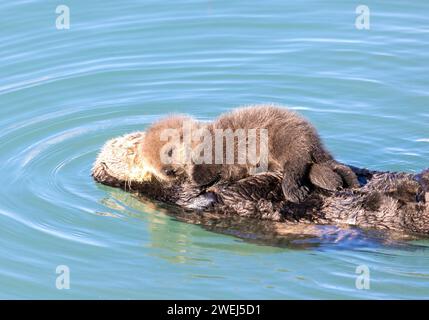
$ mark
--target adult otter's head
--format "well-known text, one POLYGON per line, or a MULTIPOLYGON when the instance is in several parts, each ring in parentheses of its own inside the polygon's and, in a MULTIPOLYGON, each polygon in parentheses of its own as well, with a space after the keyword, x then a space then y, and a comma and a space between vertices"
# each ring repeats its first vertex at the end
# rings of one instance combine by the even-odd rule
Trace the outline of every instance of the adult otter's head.
POLYGON ((94 164, 92 170, 92 175, 96 181, 110 186, 119 187, 124 187, 129 186, 133 183, 140 183, 158 180, 159 173, 151 166, 147 162, 142 156, 139 146, 144 142, 145 132, 136 132, 112 139, 105 143, 94 164))
MULTIPOLYGON (((150 198, 164 202, 178 205, 185 208, 194 209, 204 208, 214 200, 203 197, 199 197, 201 190, 188 183, 185 176, 173 176, 165 174, 162 170, 163 166, 157 163, 156 153, 152 150, 149 154, 143 147, 147 141, 148 133, 142 132, 137 132, 113 139, 109 141, 104 145, 95 162, 92 169, 92 176, 98 182, 109 186, 122 188, 128 191, 133 191, 150 198)), ((153 146, 150 142, 149 145, 153 146)))

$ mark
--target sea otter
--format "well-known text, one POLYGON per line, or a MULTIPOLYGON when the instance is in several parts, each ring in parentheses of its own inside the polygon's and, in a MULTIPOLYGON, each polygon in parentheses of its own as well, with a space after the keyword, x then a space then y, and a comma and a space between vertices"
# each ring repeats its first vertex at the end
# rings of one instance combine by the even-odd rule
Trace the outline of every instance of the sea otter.
POLYGON ((359 186, 356 176, 348 167, 335 162, 331 154, 327 151, 315 129, 308 121, 298 114, 287 109, 271 105, 257 105, 238 109, 221 116, 208 126, 213 138, 212 145, 213 154, 218 146, 214 141, 219 137, 221 147, 218 151, 222 158, 219 164, 212 163, 208 164, 204 163, 193 165, 191 176, 194 182, 200 185, 211 185, 214 181, 227 182, 232 182, 248 177, 257 170, 257 166, 261 167, 264 158, 263 151, 265 146, 265 168, 258 171, 278 172, 282 174, 282 190, 286 200, 295 203, 303 201, 310 191, 312 181, 318 187, 332 191, 338 190, 342 187, 355 187, 359 186), (249 147, 251 140, 250 132, 253 130, 254 147, 260 151, 256 156, 256 161, 245 161, 237 163, 237 158, 251 154, 250 148, 240 148, 240 138, 249 147), (232 149, 235 162, 228 164, 226 160, 228 143, 223 143, 223 139, 227 140, 228 133, 234 140, 232 149), (266 132, 266 140, 263 142, 263 133, 261 129, 266 132), (241 131, 242 137, 238 136, 241 131))
POLYGON ((172 184, 170 179, 158 179, 164 174, 151 167, 146 167, 146 160, 138 155, 140 144, 144 142, 145 133, 138 132, 107 141, 93 165, 92 175, 97 182, 135 192, 144 196, 180 207, 202 215, 239 216, 272 221, 283 226, 287 229, 294 228, 298 225, 305 226, 316 224, 345 225, 394 231, 403 233, 429 236, 429 169, 418 174, 379 172, 351 167, 362 185, 358 188, 331 191, 315 188, 303 202, 297 204, 285 201, 281 185, 283 177, 279 172, 266 172, 255 174, 232 183, 218 183, 208 189, 195 183, 186 176, 172 184))
POLYGON ((332 191, 345 187, 355 187, 359 186, 356 176, 348 167, 335 161, 331 155, 324 147, 316 131, 310 123, 298 114, 287 109, 269 105, 261 105, 251 107, 241 108, 221 116, 212 123, 201 123, 189 117, 177 115, 162 119, 148 128, 135 156, 144 158, 144 171, 159 172, 158 179, 171 181, 183 179, 187 174, 198 185, 207 187, 217 183, 232 183, 258 172, 279 172, 283 176, 281 184, 285 199, 294 203, 298 203, 305 199, 313 186, 332 191))

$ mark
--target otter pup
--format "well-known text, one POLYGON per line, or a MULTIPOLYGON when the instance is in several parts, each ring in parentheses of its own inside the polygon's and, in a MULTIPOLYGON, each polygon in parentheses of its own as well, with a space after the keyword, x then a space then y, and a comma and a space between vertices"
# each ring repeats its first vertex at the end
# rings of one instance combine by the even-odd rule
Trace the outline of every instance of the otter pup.
POLYGON ((249 107, 241 108, 221 116, 211 124, 208 127, 213 136, 211 149, 215 159, 220 160, 216 163, 205 163, 193 165, 189 171, 193 181, 198 185, 204 185, 209 186, 219 181, 224 182, 232 182, 237 181, 259 171, 281 172, 283 176, 282 183, 282 189, 286 200, 294 203, 298 203, 304 200, 310 191, 311 184, 323 189, 333 191, 345 186, 350 187, 355 187, 359 186, 356 176, 347 166, 339 164, 324 147, 314 127, 306 120, 296 113, 286 109, 269 105, 260 105, 249 107), (240 156, 245 158, 250 152, 249 148, 240 148, 240 144, 249 147, 252 142, 259 151, 255 158, 239 163, 228 163, 226 159, 228 151, 228 141, 223 145, 223 139, 232 134, 233 146, 229 146, 236 161, 240 156), (238 133, 240 130, 248 135, 241 141, 238 133), (253 130, 253 137, 249 134, 253 130))
POLYGON ((300 203, 309 193, 311 185, 327 190, 333 191, 345 186, 354 187, 359 185, 356 176, 348 167, 336 162, 323 146, 317 133, 310 123, 297 114, 286 109, 272 106, 255 106, 240 109, 221 116, 212 123, 201 123, 187 116, 175 115, 162 119, 149 127, 140 143, 136 157, 140 157, 145 160, 145 172, 151 172, 153 177, 159 180, 172 182, 189 178, 202 189, 208 188, 216 183, 234 182, 258 172, 279 172, 283 174, 282 187, 286 201, 300 203))

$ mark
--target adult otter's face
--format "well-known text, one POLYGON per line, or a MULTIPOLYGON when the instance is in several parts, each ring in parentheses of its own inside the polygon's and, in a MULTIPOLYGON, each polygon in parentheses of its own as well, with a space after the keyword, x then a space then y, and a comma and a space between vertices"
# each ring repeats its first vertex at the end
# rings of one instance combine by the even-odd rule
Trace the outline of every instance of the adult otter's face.
POLYGON ((162 182, 168 179, 161 172, 147 161, 143 155, 141 147, 145 139, 145 132, 137 132, 113 139, 109 141, 104 145, 93 166, 92 175, 96 181, 110 186, 121 187, 129 185, 133 183, 143 183, 162 182))

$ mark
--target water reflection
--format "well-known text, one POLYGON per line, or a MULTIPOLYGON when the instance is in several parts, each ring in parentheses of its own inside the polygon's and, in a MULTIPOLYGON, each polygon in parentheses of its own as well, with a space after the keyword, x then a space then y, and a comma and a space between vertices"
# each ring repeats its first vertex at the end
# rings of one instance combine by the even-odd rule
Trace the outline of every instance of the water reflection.
MULTIPOLYGON (((151 247, 165 250, 176 253, 176 256, 166 255, 165 258, 173 262, 189 262, 188 248, 194 245, 196 240, 195 235, 197 229, 188 225, 196 225, 204 230, 233 237, 245 242, 262 246, 259 251, 266 252, 268 247, 277 248, 284 248, 297 250, 312 249, 343 249, 376 248, 382 246, 408 248, 419 245, 405 241, 416 239, 408 235, 393 233, 377 230, 364 230, 348 226, 316 225, 305 223, 288 223, 260 220, 236 216, 224 216, 217 214, 184 211, 177 207, 158 202, 135 194, 131 194, 118 189, 102 186, 108 193, 109 197, 102 199, 102 203, 114 210, 119 211, 128 216, 146 221, 151 240, 151 247)), ((238 253, 247 254, 249 252, 246 246, 240 246, 238 241, 234 241, 237 245, 232 248, 230 244, 227 246, 216 243, 199 243, 201 247, 208 246, 226 250, 233 250, 238 253)))

